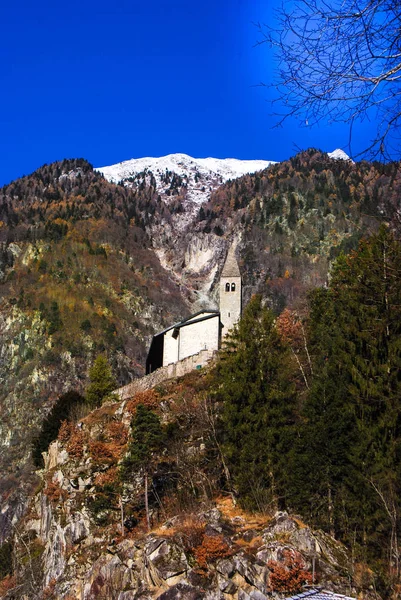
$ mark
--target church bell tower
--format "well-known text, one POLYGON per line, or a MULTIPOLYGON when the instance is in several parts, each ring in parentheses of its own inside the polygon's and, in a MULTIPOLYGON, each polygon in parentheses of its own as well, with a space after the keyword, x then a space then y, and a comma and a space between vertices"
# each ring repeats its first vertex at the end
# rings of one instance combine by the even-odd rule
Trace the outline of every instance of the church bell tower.
POLYGON ((223 326, 222 337, 224 338, 232 327, 236 324, 241 315, 242 300, 242 287, 241 276, 238 264, 236 260, 233 248, 231 247, 228 253, 220 278, 220 319, 223 326))

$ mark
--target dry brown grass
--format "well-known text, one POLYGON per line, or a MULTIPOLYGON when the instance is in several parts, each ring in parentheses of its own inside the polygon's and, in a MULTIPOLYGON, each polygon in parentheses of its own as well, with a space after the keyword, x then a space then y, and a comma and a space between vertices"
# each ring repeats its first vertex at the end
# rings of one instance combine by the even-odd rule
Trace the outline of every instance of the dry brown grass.
MULTIPOLYGON (((167 527, 160 525, 151 530, 156 535, 171 538, 175 537, 189 549, 190 546, 195 547, 201 544, 204 536, 204 531, 206 523, 200 516, 194 513, 187 513, 181 515, 180 519, 177 519, 172 526, 167 527), (194 538, 198 540, 196 544, 194 538)), ((238 533, 244 533, 249 530, 260 531, 267 527, 271 519, 264 514, 250 513, 235 505, 230 497, 219 497, 216 501, 216 508, 221 512, 223 520, 227 521, 236 529, 238 533)), ((260 547, 263 541, 261 537, 257 535, 249 541, 240 538, 236 541, 236 545, 250 550, 260 547)))
POLYGON ((181 515, 178 519, 175 520, 174 525, 168 527, 158 526, 152 529, 152 533, 165 537, 173 537, 177 535, 189 538, 193 535, 197 536, 205 530, 206 522, 198 515, 190 513, 181 515))
POLYGON ((248 551, 256 550, 260 548, 260 547, 263 543, 263 540, 261 536, 256 536, 256 537, 249 541, 244 540, 246 539, 240 538, 236 539, 236 545, 241 548, 245 549, 248 551))
POLYGON ((260 530, 266 528, 271 520, 271 517, 265 514, 248 512, 236 505, 234 503, 231 497, 225 496, 227 497, 220 497, 216 499, 216 506, 226 520, 237 526, 239 530, 244 531, 244 532, 251 529, 260 530))
POLYGON ((120 406, 121 402, 114 402, 116 403, 101 405, 103 406, 93 410, 81 421, 89 427, 98 424, 102 424, 112 419, 115 413, 120 406))
POLYGON ((300 518, 296 517, 292 517, 292 519, 296 522, 300 529, 304 529, 308 527, 300 518))
MULTIPOLYGON (((356 562, 353 566, 353 580, 355 585, 360 588, 366 588, 374 583, 374 573, 369 567, 366 563, 356 562)), ((393 597, 399 597, 398 595, 393 597)))

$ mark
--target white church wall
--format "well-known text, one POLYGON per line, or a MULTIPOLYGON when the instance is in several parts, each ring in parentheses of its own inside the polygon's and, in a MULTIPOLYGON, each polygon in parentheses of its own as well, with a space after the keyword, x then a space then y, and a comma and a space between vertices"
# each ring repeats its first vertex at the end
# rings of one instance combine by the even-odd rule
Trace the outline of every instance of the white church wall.
POLYGON ((165 366, 175 362, 179 360, 178 352, 179 344, 179 337, 175 340, 173 336, 174 329, 171 329, 164 334, 164 339, 163 362, 163 366, 165 366))
POLYGON ((181 328, 180 327, 179 342, 179 361, 203 350, 213 351, 218 350, 219 344, 219 315, 199 322, 192 323, 181 328))

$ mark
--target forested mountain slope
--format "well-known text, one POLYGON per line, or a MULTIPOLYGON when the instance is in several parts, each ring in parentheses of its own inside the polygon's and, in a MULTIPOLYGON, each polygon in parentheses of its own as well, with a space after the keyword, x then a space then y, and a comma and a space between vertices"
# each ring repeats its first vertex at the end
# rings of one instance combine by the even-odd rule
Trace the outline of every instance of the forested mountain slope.
POLYGON ((312 149, 301 153, 289 160, 273 165, 267 170, 226 183, 213 192, 208 203, 202 206, 198 215, 198 228, 202 231, 225 231, 228 223, 236 231, 241 231, 241 253, 243 273, 248 296, 256 289, 270 298, 277 310, 292 302, 309 288, 322 285, 326 282, 328 269, 333 259, 341 253, 356 248, 359 238, 363 235, 376 230, 378 223, 383 219, 399 230, 401 222, 400 202, 401 192, 401 171, 399 163, 387 164, 333 160, 326 154, 312 149))
POLYGON ((119 384, 127 383, 132 377, 143 374, 147 343, 154 331, 188 314, 186 294, 171 280, 152 251, 146 225, 158 211, 160 219, 169 219, 169 209, 158 205, 152 188, 134 191, 108 183, 85 160, 72 160, 43 167, 30 176, 21 179, 0 190, 1 288, 0 320, 1 342, 0 376, 2 384, 0 394, 0 467, 4 510, 0 522, 0 531, 7 531, 16 503, 22 508, 23 502, 15 498, 15 491, 30 473, 30 442, 44 416, 58 395, 72 388, 83 391, 89 365, 97 354, 104 352, 111 358, 119 384))

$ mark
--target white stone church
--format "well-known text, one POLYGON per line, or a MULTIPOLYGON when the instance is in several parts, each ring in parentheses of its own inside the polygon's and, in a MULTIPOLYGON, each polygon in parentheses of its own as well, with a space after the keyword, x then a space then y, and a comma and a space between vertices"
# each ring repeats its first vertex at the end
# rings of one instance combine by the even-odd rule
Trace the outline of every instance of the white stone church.
POLYGON ((161 367, 177 362, 194 355, 203 350, 215 351, 220 348, 222 339, 239 319, 241 315, 242 284, 240 271, 232 248, 228 254, 220 278, 220 310, 202 310, 156 334, 152 339, 146 363, 146 374, 151 373, 161 367))

